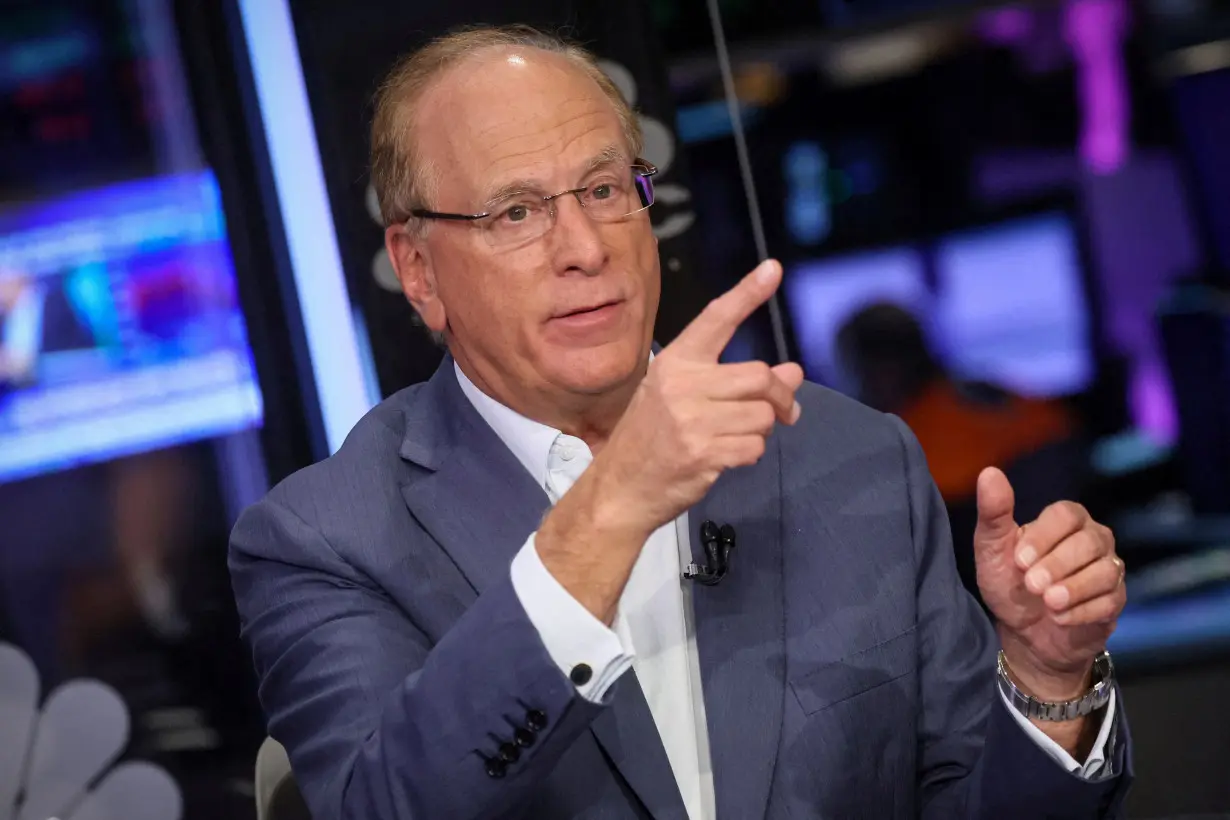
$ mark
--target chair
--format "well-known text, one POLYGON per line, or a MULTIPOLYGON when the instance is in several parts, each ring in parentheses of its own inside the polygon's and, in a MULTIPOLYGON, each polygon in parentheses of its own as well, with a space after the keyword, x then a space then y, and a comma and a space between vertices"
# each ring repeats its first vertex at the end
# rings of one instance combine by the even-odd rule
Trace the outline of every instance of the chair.
POLYGON ((299 789, 294 780, 289 758, 283 746, 271 737, 267 737, 258 751, 255 768, 255 795, 258 820, 311 820, 311 816, 299 789))

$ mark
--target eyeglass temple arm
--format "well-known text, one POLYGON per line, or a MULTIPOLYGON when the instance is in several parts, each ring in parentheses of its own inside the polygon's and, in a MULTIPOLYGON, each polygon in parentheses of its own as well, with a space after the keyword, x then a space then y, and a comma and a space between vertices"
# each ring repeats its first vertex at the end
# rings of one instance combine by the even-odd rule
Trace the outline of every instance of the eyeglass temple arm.
POLYGON ((411 216, 416 218, 433 219, 441 219, 459 221, 472 221, 484 218, 491 215, 489 213, 471 214, 458 214, 432 211, 424 209, 411 209, 411 216))

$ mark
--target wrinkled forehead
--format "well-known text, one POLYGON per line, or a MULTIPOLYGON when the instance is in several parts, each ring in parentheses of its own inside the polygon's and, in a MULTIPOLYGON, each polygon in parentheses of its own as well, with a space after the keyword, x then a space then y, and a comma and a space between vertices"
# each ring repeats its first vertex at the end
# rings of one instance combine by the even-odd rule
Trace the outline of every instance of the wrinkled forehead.
POLYGON ((539 182, 545 189, 576 184, 567 176, 582 171, 595 158, 614 146, 626 154, 626 142, 617 111, 598 84, 580 68, 562 56, 534 50, 504 49, 473 57, 447 73, 421 99, 417 122, 418 158, 429 166, 439 185, 439 198, 472 200, 514 179, 539 182))

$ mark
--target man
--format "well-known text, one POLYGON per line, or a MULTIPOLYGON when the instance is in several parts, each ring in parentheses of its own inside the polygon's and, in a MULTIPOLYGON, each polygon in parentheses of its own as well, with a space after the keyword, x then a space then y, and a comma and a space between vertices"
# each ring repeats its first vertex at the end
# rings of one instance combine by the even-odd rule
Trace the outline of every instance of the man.
POLYGON ((917 444, 902 423, 803 381, 797 364, 716 363, 736 327, 780 284, 780 266, 768 261, 707 308, 673 343, 650 356, 661 274, 649 220, 652 168, 640 158, 635 118, 586 53, 526 30, 478 29, 442 39, 398 65, 379 92, 373 127, 373 176, 387 225, 386 244, 406 294, 428 328, 444 337, 450 354, 432 380, 391 397, 361 421, 337 455, 290 478, 243 516, 232 537, 231 569, 272 735, 286 745, 307 803, 320 818, 616 818, 1085 817, 1116 814, 1128 777, 1126 728, 1099 655, 1124 600, 1111 536, 1073 504, 1056 505, 1022 530, 1012 520, 1012 490, 996 471, 983 476, 979 572, 998 625, 993 628, 957 581, 942 508, 917 444), (998 687, 996 648, 1002 645, 1011 685, 1060 706, 1032 721, 1014 711, 998 687))

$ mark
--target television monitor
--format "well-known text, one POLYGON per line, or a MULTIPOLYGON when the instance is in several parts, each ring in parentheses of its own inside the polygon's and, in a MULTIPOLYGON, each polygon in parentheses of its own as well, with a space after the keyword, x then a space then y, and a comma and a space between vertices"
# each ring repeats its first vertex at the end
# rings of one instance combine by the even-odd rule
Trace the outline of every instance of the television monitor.
POLYGON ((918 249, 907 245, 840 255, 805 262, 791 267, 783 284, 786 305, 802 366, 810 379, 841 389, 846 387, 836 359, 835 346, 837 333, 846 321, 863 308, 878 302, 893 302, 924 316, 929 300, 923 256, 918 249))
POLYGON ((935 242, 933 255, 936 283, 935 301, 932 307, 933 341, 942 360, 954 374, 966 380, 990 382, 1023 395, 1046 397, 1078 394, 1090 387, 1097 373, 1079 238, 1071 216, 1058 211, 1012 218, 944 235, 935 242))
POLYGON ((845 387, 834 355, 835 339, 843 324, 861 309, 875 302, 892 302, 916 314, 938 359, 959 379, 991 383, 1024 395, 1040 397, 1068 396, 1088 389, 1096 377, 1097 366, 1079 237, 1071 216, 1063 209, 1004 218, 917 242, 853 251, 792 264, 782 287, 800 360, 809 377, 840 389, 845 387))
POLYGON ((0 212, 0 482, 91 462, 229 433, 259 425, 263 406, 238 300, 218 187, 210 171, 126 181, 0 212))

